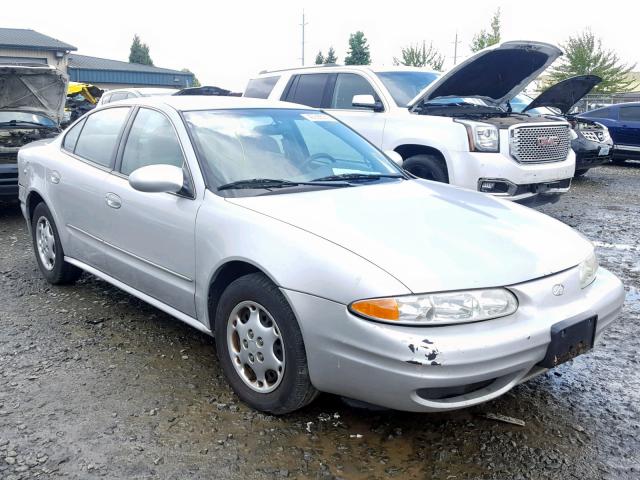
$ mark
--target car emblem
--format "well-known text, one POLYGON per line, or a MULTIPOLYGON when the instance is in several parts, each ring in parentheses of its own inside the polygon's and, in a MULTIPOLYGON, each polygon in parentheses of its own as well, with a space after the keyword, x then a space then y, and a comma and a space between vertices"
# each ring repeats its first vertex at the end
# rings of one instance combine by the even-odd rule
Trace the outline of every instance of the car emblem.
POLYGON ((555 296, 559 296, 563 295, 564 291, 564 285, 562 284, 557 284, 553 286, 552 291, 553 295, 555 296))
POLYGON ((560 142, 560 141, 559 137, 554 135, 555 136, 541 136, 537 138, 537 145, 541 147, 549 146, 553 147, 554 146, 558 146, 560 142))

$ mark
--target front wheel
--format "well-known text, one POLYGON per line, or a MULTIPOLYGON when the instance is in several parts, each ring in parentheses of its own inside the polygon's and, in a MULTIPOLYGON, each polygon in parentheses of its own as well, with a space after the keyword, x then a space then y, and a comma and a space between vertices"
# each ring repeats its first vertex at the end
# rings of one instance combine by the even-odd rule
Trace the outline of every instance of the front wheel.
POLYGON ((218 357, 227 380, 240 399, 255 409, 275 414, 284 414, 302 408, 313 400, 317 393, 310 381, 303 338, 295 316, 283 294, 266 276, 259 272, 241 277, 230 284, 221 295, 216 311, 215 322, 215 338, 218 357))
POLYGON ((55 285, 68 284, 75 282, 81 276, 82 270, 64 261, 64 253, 57 228, 50 211, 44 203, 39 203, 34 210, 31 221, 31 226, 32 240, 38 265, 42 274, 48 282, 55 285))
POLYGON ((449 179, 446 164, 443 159, 435 155, 429 154, 420 154, 408 158, 404 161, 402 166, 405 170, 418 177, 425 179, 443 183, 449 183, 449 179))
POLYGON ((580 170, 576 170, 574 174, 574 177, 581 177, 585 175, 588 171, 590 169, 578 169, 580 170))

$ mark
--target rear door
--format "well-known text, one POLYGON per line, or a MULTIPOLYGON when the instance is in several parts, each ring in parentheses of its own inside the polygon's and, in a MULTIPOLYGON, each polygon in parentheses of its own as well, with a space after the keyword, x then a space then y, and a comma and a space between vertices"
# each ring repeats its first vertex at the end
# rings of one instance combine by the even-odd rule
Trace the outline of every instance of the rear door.
POLYGON ((200 202, 196 197, 184 150, 173 122, 164 112, 146 107, 141 107, 134 112, 134 117, 122 141, 116 169, 101 187, 102 194, 108 201, 107 213, 109 229, 104 232, 106 264, 105 269, 106 273, 140 291, 157 299, 190 316, 195 318, 195 221, 200 202), (185 191, 180 194, 139 192, 129 185, 128 176, 138 168, 153 164, 165 164, 182 167, 187 181, 185 191))
POLYGON ((119 142, 130 111, 130 107, 109 107, 92 113, 68 130, 62 142, 61 159, 53 170, 47 172, 47 183, 48 193, 57 209, 57 213, 61 221, 59 227, 66 229, 68 240, 65 244, 65 254, 101 270, 104 265, 101 239, 103 232, 109 229, 103 189, 105 182, 110 178, 119 142))

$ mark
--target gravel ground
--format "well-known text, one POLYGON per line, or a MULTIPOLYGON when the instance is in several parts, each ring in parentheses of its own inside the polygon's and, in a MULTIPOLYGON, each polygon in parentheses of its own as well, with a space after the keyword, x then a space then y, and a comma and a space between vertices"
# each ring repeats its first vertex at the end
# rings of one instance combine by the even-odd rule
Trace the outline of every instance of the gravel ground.
POLYGON ((256 413, 239 402, 224 381, 211 339, 88 274, 72 287, 50 287, 40 276, 18 205, 0 204, 0 479, 49 478, 170 479, 375 478, 500 479, 640 479, 640 361, 637 356, 640 298, 640 163, 624 167, 600 167, 575 181, 571 191, 557 203, 539 209, 574 227, 596 242, 601 263, 623 278, 628 294, 622 315, 594 351, 518 387, 500 399, 472 409, 444 414, 410 414, 390 411, 374 412, 349 407, 336 397, 324 395, 304 411, 281 418, 256 413), (499 413, 525 421, 524 427, 485 418, 486 413, 499 413))

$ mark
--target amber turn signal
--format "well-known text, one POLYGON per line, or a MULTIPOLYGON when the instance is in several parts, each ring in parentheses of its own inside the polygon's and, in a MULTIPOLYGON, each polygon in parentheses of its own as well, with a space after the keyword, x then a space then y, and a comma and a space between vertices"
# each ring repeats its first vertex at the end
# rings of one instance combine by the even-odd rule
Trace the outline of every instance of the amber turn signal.
POLYGON ((400 318, 400 314, 397 301, 392 298, 383 298, 381 299, 377 299, 363 300, 352 303, 350 307, 353 311, 370 318, 393 321, 398 321, 400 318))

